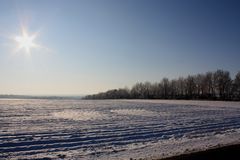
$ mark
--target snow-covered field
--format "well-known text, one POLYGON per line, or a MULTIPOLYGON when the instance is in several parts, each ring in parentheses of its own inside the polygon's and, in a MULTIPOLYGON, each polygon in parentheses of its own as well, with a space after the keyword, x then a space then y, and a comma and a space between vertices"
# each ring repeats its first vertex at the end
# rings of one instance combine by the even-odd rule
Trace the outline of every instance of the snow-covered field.
POLYGON ((160 100, 154 101, 142 100, 104 100, 100 101, 82 100, 12 100, 2 99, 0 102, 0 159, 31 159, 38 158, 67 159, 119 159, 142 158, 160 158, 178 154, 200 150, 221 145, 225 145, 240 142, 240 102, 219 102, 197 101, 172 101, 160 100))

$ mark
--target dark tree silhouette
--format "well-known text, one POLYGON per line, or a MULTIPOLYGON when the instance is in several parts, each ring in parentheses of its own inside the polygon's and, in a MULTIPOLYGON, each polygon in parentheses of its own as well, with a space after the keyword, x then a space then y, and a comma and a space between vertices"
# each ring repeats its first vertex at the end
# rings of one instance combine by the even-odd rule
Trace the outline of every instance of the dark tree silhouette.
POLYGON ((233 93, 232 97, 233 96, 232 98, 236 100, 240 100, 240 72, 238 72, 234 80, 232 90, 231 90, 233 93))
POLYGON ((176 79, 169 80, 168 78, 164 78, 158 83, 152 83, 148 82, 142 83, 137 83, 130 89, 126 88, 122 89, 115 89, 100 93, 83 97, 86 99, 146 99, 198 99, 221 100, 240 100, 240 72, 237 73, 234 80, 232 80, 228 71, 218 70, 214 72, 208 72, 204 74, 190 75, 185 78, 183 77, 176 79))

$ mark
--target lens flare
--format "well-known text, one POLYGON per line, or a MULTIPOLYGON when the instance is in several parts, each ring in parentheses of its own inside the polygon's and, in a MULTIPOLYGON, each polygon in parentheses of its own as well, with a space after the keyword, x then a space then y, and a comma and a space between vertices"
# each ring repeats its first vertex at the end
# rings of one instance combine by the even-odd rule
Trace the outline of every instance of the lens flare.
POLYGON ((31 49, 33 48, 37 48, 39 46, 33 41, 36 39, 37 35, 36 33, 30 35, 25 29, 22 29, 22 35, 18 36, 17 36, 13 39, 17 42, 18 46, 18 50, 20 50, 24 49, 26 53, 30 54, 31 53, 31 49))

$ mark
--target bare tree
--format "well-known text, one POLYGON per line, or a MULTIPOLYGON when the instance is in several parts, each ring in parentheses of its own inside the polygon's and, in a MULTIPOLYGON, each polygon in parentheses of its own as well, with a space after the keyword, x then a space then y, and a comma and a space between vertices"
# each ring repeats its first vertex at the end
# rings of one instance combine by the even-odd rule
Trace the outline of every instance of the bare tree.
POLYGON ((213 72, 207 72, 205 75, 204 81, 204 85, 206 89, 206 94, 205 96, 209 98, 207 99, 211 99, 215 97, 215 93, 214 84, 213 72))
POLYGON ((163 92, 163 98, 167 99, 168 97, 169 99, 168 95, 169 97, 170 86, 168 78, 163 78, 161 84, 162 82, 163 92))
POLYGON ((186 80, 182 77, 180 77, 177 81, 178 98, 183 99, 181 98, 185 98, 186 94, 186 80))
POLYGON ((152 99, 153 97, 153 91, 152 84, 149 82, 145 82, 143 85, 144 89, 143 94, 144 98, 148 99, 152 99))
POLYGON ((187 94, 187 98, 191 98, 190 99, 194 98, 195 91, 196 85, 195 86, 194 76, 191 76, 189 75, 186 80, 186 86, 187 94))
POLYGON ((240 100, 240 71, 236 74, 233 84, 233 91, 232 89, 233 93, 233 96, 235 100, 240 100))
POLYGON ((195 84, 196 94, 196 98, 199 98, 203 96, 205 86, 204 81, 204 75, 203 74, 199 74, 195 76, 194 77, 195 84))
POLYGON ((134 98, 138 98, 143 99, 144 97, 143 92, 144 90, 143 83, 138 83, 134 85, 131 90, 131 97, 134 98))
POLYGON ((174 79, 170 81, 170 86, 169 87, 170 93, 169 98, 174 99, 176 99, 178 94, 177 80, 174 79))
POLYGON ((93 95, 86 96, 85 99, 118 99, 125 98, 148 99, 154 99, 152 98, 159 99, 206 99, 235 100, 240 100, 240 72, 238 72, 234 80, 232 81, 229 71, 219 70, 213 72, 208 72, 204 74, 190 75, 185 78, 181 77, 177 79, 170 80, 167 78, 163 78, 160 83, 152 83, 148 82, 142 83, 136 83, 130 90, 126 88, 122 89, 115 89, 93 95))
POLYGON ((231 83, 230 73, 228 71, 218 70, 214 73, 214 75, 215 89, 217 93, 219 98, 222 99, 226 99, 229 94, 231 83))

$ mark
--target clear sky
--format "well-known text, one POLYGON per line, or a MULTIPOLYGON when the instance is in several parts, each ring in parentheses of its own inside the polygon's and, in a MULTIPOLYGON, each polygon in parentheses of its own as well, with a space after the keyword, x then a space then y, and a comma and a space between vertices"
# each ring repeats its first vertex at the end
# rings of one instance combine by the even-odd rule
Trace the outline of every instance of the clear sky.
POLYGON ((69 95, 77 95, 93 93, 126 86, 131 87, 134 83, 148 81, 155 82, 159 81, 164 77, 172 78, 219 69, 229 70, 233 76, 240 70, 240 2, 228 0, 130 0, 50 0, 29 1, 24 0, 0 0, 0 94, 69 95), (28 54, 23 48, 19 49, 19 44, 13 39, 22 34, 23 27, 29 35, 37 35, 34 39, 35 44, 41 45, 41 47, 31 47, 28 54))

